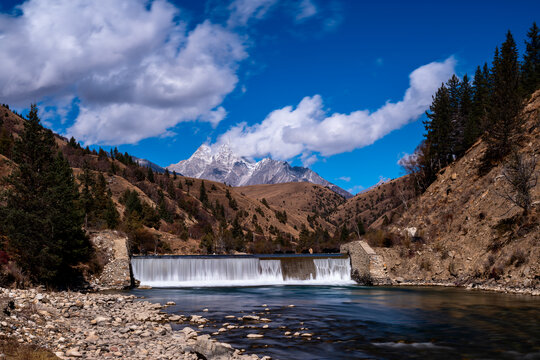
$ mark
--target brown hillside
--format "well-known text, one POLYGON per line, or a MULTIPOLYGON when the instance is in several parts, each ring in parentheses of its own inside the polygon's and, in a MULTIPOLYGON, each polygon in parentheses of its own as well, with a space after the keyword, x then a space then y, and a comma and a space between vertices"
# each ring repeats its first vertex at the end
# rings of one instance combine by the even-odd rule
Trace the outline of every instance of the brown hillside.
MULTIPOLYGON (((383 254, 391 277, 412 281, 426 278, 428 282, 445 282, 512 286, 524 286, 534 289, 540 288, 540 181, 533 190, 533 209, 527 218, 521 216, 522 211, 499 195, 508 187, 502 176, 503 164, 496 166, 485 176, 478 175, 478 169, 486 147, 482 141, 477 141, 462 158, 441 171, 437 179, 394 224, 384 230, 402 236, 403 242, 391 248, 379 248, 375 250, 383 254), (412 239, 408 234, 417 236, 412 239)), ((520 153, 530 157, 540 158, 540 91, 536 91, 522 113, 526 121, 524 128, 524 138, 520 144, 520 153)), ((538 163, 537 174, 540 169, 538 163)))
MULTIPOLYGON (((56 144, 68 160, 74 171, 76 178, 80 175, 84 166, 88 167, 94 175, 103 174, 106 180, 114 202, 122 218, 125 208, 120 202, 120 197, 128 190, 135 190, 143 202, 156 209, 163 195, 166 209, 172 216, 172 224, 161 220, 159 229, 148 229, 161 243, 158 250, 183 254, 200 253, 206 251, 198 245, 211 228, 217 251, 230 238, 234 223, 238 222, 243 232, 246 243, 244 247, 246 251, 268 252, 294 250, 299 231, 303 226, 310 227, 321 226, 332 234, 334 226, 312 214, 316 212, 325 215, 336 207, 342 199, 327 189, 309 184, 281 184, 273 187, 274 195, 264 195, 275 204, 266 207, 255 197, 249 195, 253 189, 243 189, 228 187, 223 184, 210 181, 204 181, 208 201, 204 203, 200 201, 200 190, 203 180, 187 178, 179 176, 174 180, 172 175, 154 174, 155 182, 150 182, 147 178, 147 169, 118 159, 113 160, 108 152, 85 150, 77 144, 69 144, 65 138, 55 134, 56 144), (285 198, 297 199, 286 204, 278 203, 277 199, 281 196, 285 198), (299 186, 304 190, 290 190, 291 185, 294 188, 299 186), (295 197, 290 194, 303 195, 295 197)), ((0 113, 2 117, 1 130, 14 140, 24 128, 24 119, 11 111, 6 107, 0 107, 0 113)), ((6 175, 15 164, 10 160, 11 154, 5 154, 0 157, 0 175, 6 175)))
POLYGON ((387 218, 389 222, 398 217, 409 206, 414 196, 414 192, 408 181, 408 176, 404 176, 399 178, 388 181, 358 194, 339 206, 330 216, 331 221, 336 224, 345 224, 350 228, 354 228, 355 224, 361 220, 367 229, 379 219, 387 218))
POLYGON ((237 188, 240 193, 259 202, 258 206, 267 207, 262 203, 264 198, 271 209, 279 211, 286 211, 291 223, 288 222, 290 232, 297 235, 302 223, 313 230, 318 225, 328 230, 333 233, 336 227, 327 221, 328 216, 335 211, 339 205, 345 203, 344 198, 325 187, 305 182, 293 182, 291 183, 275 184, 246 186, 237 188), (308 221, 308 216, 314 220, 308 221))
POLYGON ((12 161, 3 155, 0 154, 0 179, 10 174, 13 168, 14 164, 12 161))

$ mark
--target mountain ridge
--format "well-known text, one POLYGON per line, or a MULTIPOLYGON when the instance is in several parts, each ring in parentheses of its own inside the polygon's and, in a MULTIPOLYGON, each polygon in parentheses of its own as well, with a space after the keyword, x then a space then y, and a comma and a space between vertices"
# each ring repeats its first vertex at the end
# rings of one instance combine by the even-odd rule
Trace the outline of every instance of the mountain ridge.
POLYGON ((242 186, 296 182, 308 182, 326 187, 347 199, 354 197, 349 192, 326 180, 310 169, 298 166, 291 166, 287 161, 274 160, 270 158, 265 158, 257 162, 235 154, 231 148, 225 144, 216 149, 203 144, 187 159, 165 167, 170 171, 174 171, 190 177, 222 182, 236 187, 242 186))

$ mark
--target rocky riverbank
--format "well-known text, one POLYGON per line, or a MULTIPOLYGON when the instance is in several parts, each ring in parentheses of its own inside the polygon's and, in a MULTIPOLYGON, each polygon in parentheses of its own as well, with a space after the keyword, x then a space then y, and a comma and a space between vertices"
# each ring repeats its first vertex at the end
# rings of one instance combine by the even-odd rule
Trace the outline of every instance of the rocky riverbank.
MULTIPOLYGON (((202 359, 260 359, 255 355, 245 355, 239 350, 233 349, 229 344, 217 342, 206 335, 200 335, 189 326, 180 331, 173 331, 170 324, 190 320, 183 316, 162 313, 163 306, 145 301, 138 301, 135 296, 91 293, 85 294, 74 292, 45 292, 34 289, 26 290, 14 290, 0 288, 0 306, 3 312, 0 316, 0 338, 11 338, 22 344, 30 344, 49 349, 61 359, 202 359)), ((200 317, 194 317, 195 326, 199 326, 200 317)))

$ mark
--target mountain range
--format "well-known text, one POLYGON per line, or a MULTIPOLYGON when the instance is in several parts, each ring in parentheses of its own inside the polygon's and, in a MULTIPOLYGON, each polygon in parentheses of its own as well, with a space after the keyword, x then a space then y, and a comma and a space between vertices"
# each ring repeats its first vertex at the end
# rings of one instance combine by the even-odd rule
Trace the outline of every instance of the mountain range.
POLYGON ((296 166, 292 166, 287 162, 265 158, 257 162, 237 155, 226 143, 215 149, 203 143, 190 158, 171 165, 166 168, 170 171, 175 171, 185 176, 221 182, 234 186, 240 186, 266 184, 274 184, 292 182, 308 182, 324 186, 346 198, 353 197, 349 192, 326 180, 316 173, 308 168, 296 166))

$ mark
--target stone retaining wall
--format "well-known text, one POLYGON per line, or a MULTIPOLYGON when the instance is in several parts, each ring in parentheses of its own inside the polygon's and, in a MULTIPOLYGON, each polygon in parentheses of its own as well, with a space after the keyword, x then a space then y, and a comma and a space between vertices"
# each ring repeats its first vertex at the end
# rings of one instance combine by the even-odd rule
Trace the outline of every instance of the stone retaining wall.
POLYGON ((367 285, 383 285, 390 284, 391 282, 387 274, 383 260, 365 241, 359 240, 343 244, 340 248, 340 252, 348 254, 351 260, 351 278, 360 284, 367 285))
POLYGON ((90 234, 90 241, 102 255, 106 257, 106 263, 101 274, 98 278, 92 279, 91 283, 94 287, 104 289, 125 289, 130 287, 132 283, 130 268, 130 260, 128 252, 128 237, 121 232, 109 230, 95 232, 90 234))

